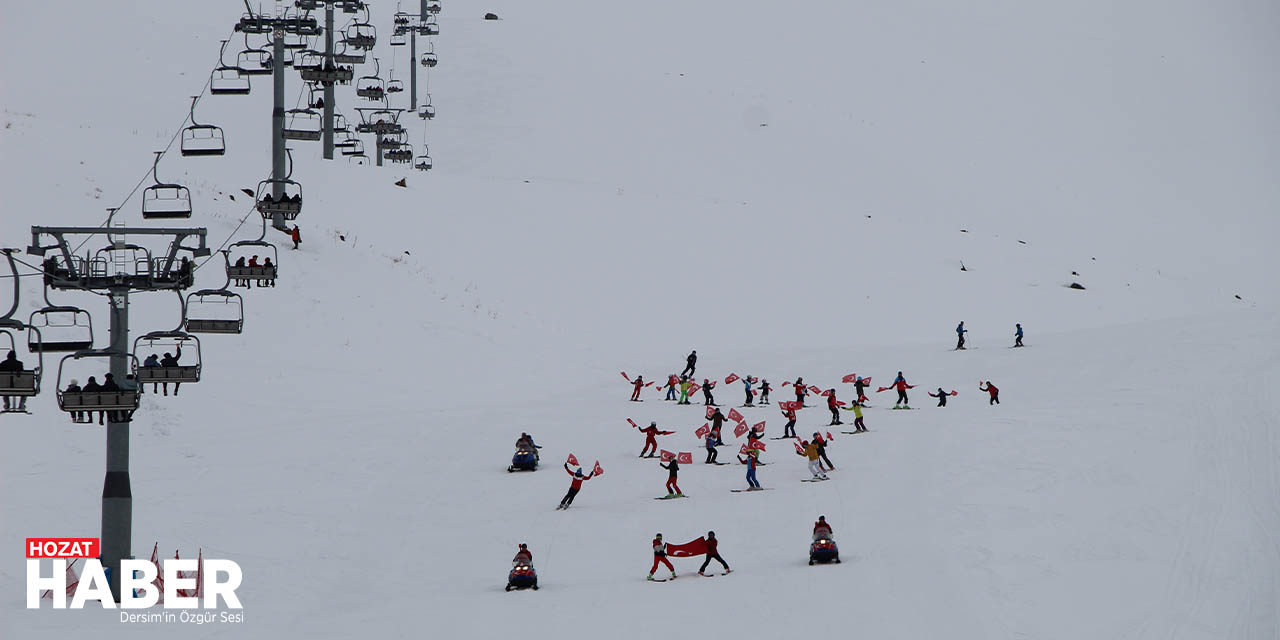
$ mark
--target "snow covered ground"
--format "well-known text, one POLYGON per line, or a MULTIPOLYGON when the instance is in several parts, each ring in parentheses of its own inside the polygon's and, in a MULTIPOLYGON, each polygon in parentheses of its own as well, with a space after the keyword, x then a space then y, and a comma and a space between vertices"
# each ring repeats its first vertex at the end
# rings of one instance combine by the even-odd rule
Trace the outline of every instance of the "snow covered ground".
MULTIPOLYGON (((291 144, 306 195, 301 252, 282 251, 279 287, 246 292, 245 335, 204 339, 205 379, 175 399, 147 395, 133 425, 134 554, 202 550, 244 566, 245 623, 191 627, 122 625, 113 612, 25 610, 22 537, 98 535, 103 431, 64 419, 49 393, 32 403, 33 416, 0 415, 0 547, 15 550, 0 562, 0 637, 334 637, 654 636, 838 633, 880 638, 1280 638, 1280 445, 1273 399, 1280 377, 1275 253, 1280 91, 1272 68, 1278 14, 1255 2, 1076 3, 819 2, 798 8, 754 1, 612 5, 585 2, 448 4, 429 87, 440 114, 426 133, 437 168, 428 174, 320 161, 318 145, 291 144), (690 499, 657 503, 665 477, 625 418, 678 430, 660 444, 702 457, 694 436, 703 408, 671 406, 652 389, 635 405, 618 370, 655 379, 679 369, 689 348, 700 352, 699 374, 764 376, 775 386, 798 375, 826 389, 856 370, 882 384, 903 369, 920 411, 889 412, 887 394, 874 395, 864 436, 835 435, 833 481, 813 486, 787 442, 772 441, 758 476, 770 492, 741 495, 743 468, 688 466, 680 480, 690 499), (733 575, 647 584, 652 534, 682 543, 714 529, 733 575), (843 565, 807 567, 809 527, 819 513, 834 523, 843 565), (569 480, 555 465, 569 454, 604 467, 567 512, 553 511, 569 480), (517 542, 532 546, 543 590, 508 594, 501 590, 517 542), (508 475, 511 445, 523 429, 544 445, 542 470, 508 475), (923 392, 939 386, 961 392, 946 409, 934 409, 923 392), (969 351, 950 351, 960 319, 971 329, 969 351), (1003 405, 988 407, 978 380, 999 384, 1003 405), (1028 349, 1008 349, 1015 321, 1026 327, 1028 349)), ((7 8, 0 48, 12 61, 0 74, 0 245, 24 248, 32 224, 96 225, 132 188, 198 93, 240 7, 238 3, 33 3, 7 8), (74 43, 50 48, 47 24, 75 11, 74 43)), ((250 97, 205 97, 197 118, 226 128, 229 150, 225 159, 164 158, 159 176, 189 184, 212 241, 257 237, 243 194, 269 171, 269 83, 257 78, 250 97)), ((136 332, 177 324, 171 297, 135 298, 136 332)), ((53 293, 53 300, 87 306, 105 328, 105 305, 87 296, 53 293)), ((806 409, 798 431, 826 430, 826 412, 806 409)), ((23 280, 23 316, 39 305, 38 281, 23 280)), ((754 408, 746 417, 781 432, 778 412, 754 408)), ((216 261, 197 274, 200 287, 223 283, 216 261)), ((384 39, 394 6, 372 5, 384 39)), ((739 386, 721 386, 719 401, 738 405, 739 386)), ((358 104, 348 88, 338 98, 349 118, 358 104)), ((140 226, 136 195, 120 218, 140 226)), ((395 77, 407 80, 407 52, 398 51, 395 77)), ((701 561, 674 560, 685 576, 701 561)))

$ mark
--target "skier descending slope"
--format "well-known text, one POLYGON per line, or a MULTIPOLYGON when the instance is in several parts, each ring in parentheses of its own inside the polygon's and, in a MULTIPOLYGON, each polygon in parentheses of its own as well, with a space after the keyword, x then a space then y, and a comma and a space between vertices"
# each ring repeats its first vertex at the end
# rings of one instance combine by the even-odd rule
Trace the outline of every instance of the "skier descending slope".
POLYGON ((690 354, 687 357, 686 362, 686 366, 681 373, 681 377, 691 376, 695 373, 697 357, 696 350, 692 350, 690 354))
POLYGON ((684 497, 684 495, 678 486, 677 482, 678 478, 679 464, 678 460, 673 456, 668 464, 664 464, 660 462, 660 467, 669 470, 669 476, 665 486, 668 491, 667 498, 684 497))
POLYGON ((646 457, 647 452, 649 457, 655 457, 658 451, 656 440, 656 436, 673 434, 676 432, 670 431, 660 431, 654 421, 651 421, 650 425, 646 428, 639 430, 646 435, 646 440, 639 457, 646 457))
POLYGON ((808 461, 808 468, 812 475, 812 481, 827 480, 828 477, 823 470, 820 462, 818 448, 816 444, 806 441, 802 441, 803 451, 797 451, 798 455, 807 457, 808 461))
POLYGON ((870 378, 864 378, 860 376, 857 376, 854 384, 857 402, 864 403, 869 399, 865 396, 865 390, 869 383, 870 378))
POLYGON ((853 402, 850 407, 845 408, 845 410, 854 412, 855 418, 854 422, 855 430, 852 432, 842 432, 845 433, 859 433, 866 432, 867 430, 864 425, 863 419, 862 406, 862 402, 853 402))
POLYGON ((571 472, 567 463, 564 463, 564 470, 572 476, 571 486, 557 508, 557 510, 567 509, 572 503, 574 498, 580 490, 583 482, 591 479, 594 475, 594 471, 590 474, 584 476, 581 467, 571 472))
POLYGON ((724 567, 724 574, 729 574, 731 570, 725 561, 718 555, 718 541, 715 535, 714 531, 709 531, 705 539, 706 553, 706 557, 698 572, 701 575, 706 576, 705 571, 707 567, 713 559, 719 562, 724 567))
POLYGON ((680 378, 679 389, 680 387, 680 395, 677 404, 687 405, 690 404, 689 397, 689 390, 691 387, 691 383, 687 377, 682 375, 680 378))
POLYGON ((705 464, 718 464, 717 461, 718 451, 716 448, 716 436, 712 433, 708 433, 704 438, 707 455, 705 462, 705 464))
POLYGON ((826 466, 825 470, 834 470, 834 465, 825 454, 827 442, 819 432, 814 432, 812 441, 817 450, 819 456, 822 462, 825 462, 826 466))
POLYGON ((985 381, 985 386, 980 383, 979 390, 988 392, 990 397, 989 401, 989 405, 993 405, 1000 404, 999 397, 998 398, 999 389, 989 381, 985 381))
POLYGON ((1015 342, 1014 347, 1023 347, 1023 330, 1020 323, 1015 323, 1016 330, 1015 331, 1015 342))
POLYGON ((749 449, 745 458, 738 456, 738 460, 743 464, 747 465, 746 479, 749 485, 748 491, 752 491, 761 490, 762 488, 756 477, 758 450, 754 449, 749 449))
POLYGON ((897 389, 898 397, 894 408, 909 408, 909 400, 906 391, 915 387, 907 383, 901 371, 899 371, 893 383, 888 387, 879 387, 876 392, 881 392, 891 389, 897 389))
POLYGON ((795 410, 789 408, 782 411, 782 414, 787 421, 784 426, 784 435, 780 439, 797 437, 794 429, 797 419, 797 415, 795 410))
POLYGON ((657 570, 659 563, 664 564, 671 573, 670 579, 675 579, 677 576, 672 565, 666 556, 667 552, 667 546, 662 537, 662 533, 657 533, 652 543, 654 558, 652 566, 647 578, 650 582, 654 580, 653 574, 657 570))
POLYGON ((931 392, 927 393, 930 397, 934 397, 938 399, 938 403, 937 407, 945 407, 947 402, 947 395, 952 395, 945 392, 941 387, 937 389, 937 393, 935 394, 931 392))
POLYGON ((958 339, 957 343, 956 350, 965 350, 965 338, 964 334, 968 331, 964 327, 964 322, 961 321, 956 329, 958 339))

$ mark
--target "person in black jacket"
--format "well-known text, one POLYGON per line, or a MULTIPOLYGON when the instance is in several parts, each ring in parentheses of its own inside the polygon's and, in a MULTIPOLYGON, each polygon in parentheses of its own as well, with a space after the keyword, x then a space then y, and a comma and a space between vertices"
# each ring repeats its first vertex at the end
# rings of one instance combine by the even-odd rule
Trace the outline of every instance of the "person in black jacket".
POLYGON ((769 401, 769 393, 771 388, 767 380, 762 379, 760 388, 761 396, 761 404, 766 405, 770 404, 769 401))
POLYGON ((714 402, 714 398, 711 391, 716 384, 705 378, 702 387, 702 391, 704 395, 704 402, 705 406, 719 406, 714 402))
MULTIPOLYGON (((180 345, 176 350, 176 355, 166 352, 159 362, 161 367, 178 367, 182 353, 180 345)), ((163 395, 167 395, 167 382, 162 383, 163 395)), ((177 395, 180 386, 180 382, 175 382, 175 396, 177 395)))
POLYGON ((719 562, 723 567, 726 573, 730 572, 730 568, 718 553, 718 541, 715 536, 714 531, 709 531, 705 541, 707 550, 706 554, 706 558, 699 570, 699 575, 706 575, 704 572, 709 564, 713 559, 719 562))
POLYGON ((673 457, 668 465, 660 462, 660 466, 669 471, 669 478, 665 485, 668 491, 668 497, 684 496, 682 492, 678 486, 677 481, 679 466, 677 458, 673 457))
POLYGON ((932 393, 928 393, 929 396, 938 398, 938 403, 937 407, 945 407, 947 400, 947 394, 942 388, 938 388, 936 394, 932 393))
MULTIPOLYGON (((66 394, 80 394, 83 390, 76 379, 72 379, 64 392, 66 394)), ((85 422, 87 419, 84 412, 78 411, 72 411, 71 414, 73 422, 78 423, 85 422)))
MULTIPOLYGON (((17 359, 16 351, 10 351, 4 360, 0 362, 0 372, 15 374, 20 373, 24 371, 24 365, 21 361, 17 359)), ((18 404, 17 411, 25 411, 26 396, 18 396, 18 404)), ((11 411, 11 396, 4 396, 3 401, 4 411, 11 411)))
POLYGON ((686 366, 681 373, 682 376, 692 376, 695 372, 697 356, 695 349, 687 357, 686 366))

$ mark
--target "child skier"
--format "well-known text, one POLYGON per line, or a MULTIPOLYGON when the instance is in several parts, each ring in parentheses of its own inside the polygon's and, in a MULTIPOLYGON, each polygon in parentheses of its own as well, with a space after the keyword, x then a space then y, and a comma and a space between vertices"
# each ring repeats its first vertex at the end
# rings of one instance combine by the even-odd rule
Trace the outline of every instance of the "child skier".
POLYGON ((745 459, 740 454, 737 459, 743 464, 747 465, 746 479, 749 485, 748 492, 762 489, 756 477, 756 471, 758 459, 758 450, 754 449, 749 449, 745 459))
POLYGON ((666 388, 665 386, 667 392, 664 401, 671 401, 676 400, 677 388, 679 385, 679 379, 675 374, 671 374, 668 378, 666 388))
POLYGON ((718 456, 718 451, 716 448, 716 433, 710 433, 704 438, 705 442, 705 447, 708 454, 704 464, 715 464, 718 456))
POLYGON ((793 384, 796 401, 802 409, 804 406, 804 399, 808 392, 802 377, 798 377, 796 381, 793 384))
POLYGON ((937 407, 945 407, 947 402, 947 398, 948 394, 941 388, 938 388, 936 394, 930 392, 927 394, 931 397, 934 397, 938 399, 938 403, 937 407))
POLYGON ((702 387, 702 391, 704 395, 704 406, 719 406, 714 402, 714 398, 712 394, 712 390, 716 382, 712 382, 705 378, 702 387))
POLYGON ((689 391, 691 384, 687 377, 681 375, 679 384, 680 394, 678 404, 685 405, 690 404, 689 397, 689 391))
POLYGON ((1000 403, 998 395, 999 389, 989 381, 985 381, 985 388, 982 383, 979 386, 979 390, 988 392, 990 396, 989 405, 1001 404, 1000 403))
POLYGON ((769 398, 769 393, 771 388, 767 380, 762 379, 760 388, 761 398, 761 404, 766 405, 770 405, 769 398))
POLYGON ((638 375, 633 383, 633 393, 630 399, 632 401, 640 401, 639 397, 641 391, 645 385, 643 380, 643 376, 638 375))
POLYGON ((652 543, 654 558, 653 564, 647 578, 650 581, 654 580, 653 575, 657 568, 660 562, 666 566, 671 573, 671 579, 677 578, 674 568, 666 556, 666 545, 662 538, 662 533, 657 533, 652 543))
POLYGON ((660 431, 657 427, 655 422, 651 422, 648 427, 639 430, 646 435, 646 439, 645 444, 639 457, 646 457, 647 452, 649 457, 655 457, 658 451, 656 440, 656 436, 661 435, 669 435, 676 432, 670 431, 660 431))
POLYGON ((683 493, 678 486, 677 481, 679 466, 677 458, 673 457, 667 465, 660 462, 660 466, 669 471, 669 478, 665 485, 668 491, 668 498, 673 497, 683 497, 683 493))
POLYGON ((853 433, 861 433, 867 431, 864 425, 863 420, 862 406, 861 402, 853 402, 850 407, 846 408, 845 410, 854 412, 855 418, 854 423, 855 429, 853 433))
POLYGON ((744 383, 745 398, 744 407, 750 407, 754 406, 754 393, 750 376, 742 377, 743 385, 744 383))
POLYGON ((805 456, 808 460, 808 467, 813 477, 813 480, 826 480, 828 477, 823 470, 819 461, 819 455, 817 447, 814 443, 803 441, 802 444, 803 448, 803 452, 797 452, 797 455, 805 456))
POLYGON ((557 509, 560 510, 567 509, 572 503, 575 497, 579 491, 584 481, 589 480, 594 476, 594 471, 590 474, 584 476, 581 468, 576 469, 576 471, 570 472, 568 464, 564 463, 564 470, 571 475, 572 479, 570 488, 560 503, 557 509))
POLYGON ((843 424, 839 417, 838 408, 839 406, 834 389, 832 389, 827 400, 827 405, 832 415, 832 420, 829 426, 839 425, 843 424))
POLYGON ((722 565, 726 574, 731 571, 728 565, 718 554, 718 541, 715 536, 714 531, 709 531, 705 539, 706 549, 706 557, 698 572, 701 575, 705 576, 705 571, 710 562, 714 559, 722 565))
POLYGON ((964 335, 967 331, 964 327, 964 323, 962 320, 956 328, 958 339, 956 350, 965 350, 965 339, 964 335))
POLYGON ((794 430, 797 419, 797 415, 795 409, 787 409, 782 411, 782 415, 787 419, 787 421, 784 427, 784 434, 783 438, 793 438, 797 437, 794 430))
POLYGON ((1020 323, 1015 323, 1016 330, 1015 333, 1015 342, 1014 347, 1023 347, 1023 330, 1020 323))

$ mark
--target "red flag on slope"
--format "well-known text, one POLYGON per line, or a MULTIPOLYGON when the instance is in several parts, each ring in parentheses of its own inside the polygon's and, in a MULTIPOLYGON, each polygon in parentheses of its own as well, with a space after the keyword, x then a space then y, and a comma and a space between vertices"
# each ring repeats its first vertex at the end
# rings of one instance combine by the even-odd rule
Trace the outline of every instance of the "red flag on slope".
POLYGON ((595 463, 592 473, 594 476, 599 476, 603 475, 604 471, 598 460, 595 463))
POLYGON ((631 380, 625 372, 625 371, 619 373, 629 382, 633 382, 631 380))
POLYGON ((567 460, 567 464, 574 466, 580 466, 579 462, 574 455, 570 453, 567 460))
POLYGON ((695 431, 695 436, 700 438, 704 438, 710 434, 711 430, 710 426, 704 423, 702 426, 695 431))
POLYGON ((706 541, 704 537, 699 537, 698 539, 682 545, 667 545, 667 555, 670 557, 690 557, 707 554, 707 548, 706 541))
POLYGON ((852 383, 856 382, 857 376, 856 374, 848 374, 842 378, 842 383, 852 383))
POLYGON ((677 460, 679 464, 692 464, 692 452, 682 452, 678 454, 677 460))
POLYGON ((764 442, 760 440, 755 440, 750 443, 749 448, 764 451, 766 450, 766 446, 764 442))
POLYGON ((736 374, 732 373, 724 379, 725 384, 730 384, 740 379, 736 374))
POLYGON ((732 408, 727 416, 732 420, 736 422, 743 422, 744 418, 742 414, 735 409, 737 408, 732 408))
POLYGON ((632 419, 628 417, 627 420, 629 424, 633 427, 638 428, 638 425, 632 419))
POLYGON ((660 460, 663 462, 668 462, 674 458, 675 454, 669 451, 665 450, 660 450, 660 460))
POLYGON ((740 437, 747 433, 748 429, 747 425, 744 423, 739 423, 735 426, 734 433, 735 437, 740 437))

